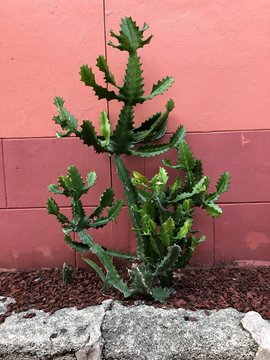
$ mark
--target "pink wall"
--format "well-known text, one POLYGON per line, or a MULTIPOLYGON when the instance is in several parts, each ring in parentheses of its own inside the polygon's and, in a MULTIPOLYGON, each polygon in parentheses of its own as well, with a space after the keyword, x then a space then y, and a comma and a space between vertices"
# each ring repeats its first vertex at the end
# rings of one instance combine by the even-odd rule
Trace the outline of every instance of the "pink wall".
MULTIPOLYGON (((0 96, 1 121, 0 134, 0 268, 24 268, 61 265, 64 260, 75 264, 79 261, 63 242, 61 231, 53 218, 47 215, 44 205, 48 196, 46 187, 65 171, 67 165, 75 163, 83 173, 95 169, 100 177, 95 192, 85 200, 88 207, 95 206, 103 188, 112 184, 116 186, 118 196, 122 194, 114 170, 111 175, 109 161, 106 156, 96 157, 95 153, 75 139, 56 140, 54 136, 57 126, 50 120, 55 113, 52 101, 55 95, 63 96, 70 111, 80 119, 89 118, 97 123, 100 111, 106 107, 105 101, 97 101, 93 93, 80 82, 78 73, 80 65, 87 63, 94 66, 97 56, 106 52, 113 71, 118 79, 122 79, 125 56, 118 51, 106 46, 104 28, 108 39, 108 29, 118 29, 120 18, 131 15, 141 25, 144 21, 150 24, 149 33, 155 34, 151 44, 143 49, 142 57, 146 87, 165 75, 172 75, 176 82, 166 95, 138 108, 137 119, 142 119, 162 108, 169 97, 175 98, 176 108, 171 116, 168 131, 171 132, 182 122, 189 132, 188 139, 196 155, 203 159, 206 173, 215 181, 220 173, 226 170, 232 174, 231 191, 221 198, 224 213, 223 217, 214 221, 201 213, 197 214, 197 227, 206 233, 208 238, 195 255, 193 263, 211 263, 228 262, 238 259, 270 260, 270 194, 269 190, 270 168, 270 101, 270 51, 269 0, 194 0, 145 1, 141 0, 43 0, 3 0, 0 4, 0 31, 3 36, 0 43, 0 74, 2 89, 0 96)), ((111 224, 95 236, 98 241, 123 250, 134 249, 134 239, 129 231, 126 207, 117 224, 111 224)), ((128 160, 132 166, 151 175, 159 164, 158 160, 128 160)), ((118 104, 111 104, 110 111, 111 120, 115 123, 118 109, 118 104)), ((63 201, 62 206, 68 211, 67 204, 63 201)))

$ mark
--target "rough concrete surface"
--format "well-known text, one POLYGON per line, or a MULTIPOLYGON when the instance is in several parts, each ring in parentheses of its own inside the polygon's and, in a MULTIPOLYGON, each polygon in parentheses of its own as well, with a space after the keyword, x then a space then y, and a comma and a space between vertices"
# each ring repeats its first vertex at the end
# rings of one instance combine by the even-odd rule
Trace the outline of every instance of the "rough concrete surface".
POLYGON ((2 315, 6 312, 7 308, 8 305, 12 303, 15 303, 15 300, 13 298, 0 296, 0 315, 2 315))
POLYGON ((172 310, 157 309, 149 306, 140 306, 132 308, 115 305, 112 310, 106 313, 102 328, 102 332, 104 344, 103 351, 104 359, 127 360, 163 360, 167 359, 188 360, 249 360, 254 359, 257 347, 254 341, 248 333, 243 330, 240 322, 243 315, 233 309, 227 309, 216 312, 212 311, 206 314, 203 310, 194 312, 182 309, 172 310))
POLYGON ((22 318, 27 313, 13 314, 0 326, 0 360, 36 360, 41 359, 52 360, 142 360, 249 360, 254 359, 258 346, 247 331, 242 328, 241 321, 244 315, 233 309, 206 312, 202 310, 194 312, 182 309, 172 310, 159 309, 144 305, 126 307, 108 300, 100 306, 94 306, 79 310, 72 308, 60 310, 51 315, 40 311, 35 311, 36 316, 32 318, 22 318))
POLYGON ((259 346, 255 359, 256 360, 270 360, 270 323, 263 319, 262 319, 261 315, 254 311, 250 311, 245 315, 241 321, 244 328, 249 331, 252 337, 256 342, 259 346))
MULTIPOLYGON (((100 306, 94 306, 79 310, 75 308, 62 309, 51 315, 35 309, 36 317, 26 319, 22 317, 29 312, 11 315, 0 327, 0 359, 8 360, 19 359, 25 360, 32 359, 56 359, 67 360, 76 359, 75 353, 87 347, 89 355, 92 348, 99 349, 100 331, 101 323, 103 319, 108 302, 100 306)), ((90 354, 87 359, 91 359, 90 354)), ((85 359, 81 356, 81 360, 85 359)))

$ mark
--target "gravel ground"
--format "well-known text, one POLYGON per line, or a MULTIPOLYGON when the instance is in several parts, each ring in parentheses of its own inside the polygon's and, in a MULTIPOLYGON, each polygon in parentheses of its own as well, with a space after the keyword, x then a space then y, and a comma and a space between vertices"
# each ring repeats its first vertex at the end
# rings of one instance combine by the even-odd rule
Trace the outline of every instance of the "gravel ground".
MULTIPOLYGON (((270 319, 270 267, 244 268, 221 267, 206 269, 186 269, 177 275, 174 282, 175 292, 165 304, 156 303, 139 297, 131 299, 123 299, 122 295, 114 289, 104 292, 101 287, 101 283, 98 277, 92 270, 74 269, 72 282, 67 285, 62 284, 61 269, 52 269, 17 272, 0 272, 0 296, 11 297, 16 300, 16 304, 10 304, 5 315, 0 316, 0 322, 4 321, 6 316, 10 316, 13 311, 18 312, 34 309, 38 309, 53 313, 58 309, 75 306, 80 309, 93 305, 99 304, 104 300, 109 298, 120 301, 125 305, 132 305, 134 301, 165 308, 183 308, 192 310, 201 309, 208 310, 232 307, 242 312, 253 310, 258 312, 266 319, 270 319)), ((124 278, 127 278, 127 270, 125 266, 121 266, 119 270, 124 278)), ((28 318, 34 315, 28 314, 28 318)))

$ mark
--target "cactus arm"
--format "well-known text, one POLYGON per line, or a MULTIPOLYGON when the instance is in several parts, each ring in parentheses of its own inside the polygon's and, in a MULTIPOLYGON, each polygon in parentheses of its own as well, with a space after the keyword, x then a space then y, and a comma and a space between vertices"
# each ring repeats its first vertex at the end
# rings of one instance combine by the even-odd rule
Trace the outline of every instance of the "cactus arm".
POLYGON ((102 270, 96 263, 89 259, 84 257, 82 257, 82 260, 88 265, 97 273, 104 285, 104 289, 107 290, 109 289, 110 285, 106 278, 106 276, 102 270))
POLYGON ((112 31, 110 31, 111 36, 118 40, 119 45, 114 45, 111 41, 107 44, 122 51, 127 51, 130 53, 135 53, 138 48, 142 48, 145 45, 150 43, 152 36, 150 36, 146 39, 143 39, 144 32, 148 29, 148 25, 146 23, 140 30, 135 21, 133 21, 131 17, 126 17, 122 19, 121 18, 120 32, 119 36, 112 31))
POLYGON ((159 167, 159 172, 155 175, 153 177, 150 181, 150 182, 155 193, 156 194, 160 195, 163 191, 168 181, 169 177, 167 172, 163 167, 159 167))
POLYGON ((80 67, 80 71, 81 81, 87 86, 92 87, 98 99, 102 99, 104 98, 108 100, 108 101, 116 99, 118 100, 118 98, 117 94, 113 91, 109 91, 108 89, 101 86, 96 83, 94 74, 91 68, 86 64, 85 64, 80 67))
POLYGON ((170 139, 169 143, 163 144, 158 144, 146 146, 140 146, 137 150, 133 150, 131 154, 138 155, 139 155, 143 157, 148 157, 158 155, 163 153, 173 148, 177 147, 184 137, 185 135, 185 129, 181 125, 172 136, 170 139))
POLYGON ((134 134, 136 134, 140 132, 148 131, 149 129, 162 114, 161 112, 158 112, 154 114, 149 118, 142 123, 139 127, 134 129, 134 134))
POLYGON ((187 237, 187 235, 190 231, 191 228, 193 224, 193 220, 191 219, 186 219, 186 220, 183 225, 179 230, 175 238, 176 239, 181 240, 186 237, 187 237))
MULTIPOLYGON (((190 184, 192 182, 190 177, 194 174, 193 173, 194 168, 196 164, 199 165, 200 161, 195 159, 188 145, 184 139, 182 139, 178 146, 178 163, 175 165, 171 165, 173 164, 169 161, 171 160, 165 159, 163 160, 163 164, 168 167, 175 169, 183 170, 187 172, 189 179, 190 184)), ((193 175, 192 179, 195 177, 193 175)))
POLYGON ((83 207, 82 204, 81 200, 79 200, 72 198, 72 216, 73 214, 74 223, 76 223, 78 222, 85 217, 85 212, 83 207))
POLYGON ((107 207, 112 205, 114 200, 114 192, 112 188, 106 188, 102 195, 100 199, 100 206, 103 208, 107 207))
POLYGON ((139 259, 144 259, 144 242, 143 237, 140 230, 141 226, 141 217, 139 213, 139 198, 137 190, 130 178, 129 172, 124 165, 122 159, 117 154, 114 158, 115 165, 117 170, 117 174, 119 178, 122 183, 129 210, 131 216, 133 227, 135 231, 137 240, 137 254, 139 259))
POLYGON ((46 206, 48 211, 48 214, 57 215, 59 213, 59 209, 58 205, 53 198, 49 197, 51 198, 48 198, 46 206))
POLYGON ((106 188, 102 195, 100 199, 100 204, 97 208, 96 207, 92 213, 91 212, 90 218, 94 218, 95 216, 99 216, 107 206, 111 206, 114 200, 114 193, 113 189, 109 188, 106 188))
POLYGON ((84 186, 83 191, 83 193, 86 193, 90 188, 94 186, 95 182, 96 182, 97 176, 96 172, 89 172, 87 175, 86 179, 87 185, 88 186, 84 186))
POLYGON ((216 185, 216 191, 218 195, 222 195, 221 194, 228 191, 229 187, 230 178, 230 174, 228 172, 224 172, 220 177, 216 185))
POLYGON ((203 170, 202 161, 198 159, 196 159, 195 162, 193 170, 193 174, 195 178, 195 181, 199 181, 203 176, 203 170))
POLYGON ((168 192, 170 198, 172 198, 178 194, 181 190, 181 186, 182 180, 180 176, 177 176, 174 181, 172 185, 169 187, 168 192))
POLYGON ((78 199, 82 196, 84 189, 84 182, 81 176, 81 175, 76 167, 77 166, 72 165, 70 167, 69 165, 67 172, 67 176, 71 181, 72 191, 72 195, 74 199, 78 199))
POLYGON ((191 191, 196 182, 196 178, 194 173, 194 169, 196 162, 196 160, 191 151, 188 145, 184 139, 179 145, 178 150, 178 163, 179 169, 183 169, 186 173, 185 178, 185 183, 184 190, 187 191, 191 191))
POLYGON ((99 218, 91 222, 90 225, 91 228, 96 228, 94 229, 100 228, 108 224, 109 222, 110 221, 108 217, 99 217, 99 218))
POLYGON ((227 192, 229 188, 230 182, 230 176, 228 172, 224 172, 220 177, 216 185, 216 192, 214 193, 209 194, 209 195, 207 198, 208 201, 216 201, 222 193, 227 192))
POLYGON ((190 172, 193 170, 195 163, 195 159, 191 151, 189 146, 185 140, 184 140, 179 143, 178 152, 178 162, 179 168, 186 171, 186 172, 190 172))
POLYGON ((134 129, 134 140, 136 143, 140 141, 144 141, 143 142, 156 140, 160 138, 165 134, 166 130, 168 117, 170 112, 174 109, 174 101, 171 99, 167 102, 166 107, 166 111, 163 113, 157 113, 150 117, 149 119, 142 123, 140 127, 136 129, 134 129))
POLYGON ((65 193, 61 190, 60 190, 58 185, 54 184, 50 184, 48 187, 48 191, 53 193, 57 195, 61 195, 65 193))
POLYGON ((136 186, 136 184, 146 188, 148 188, 149 184, 149 181, 146 176, 142 175, 141 173, 137 171, 133 171, 133 177, 132 181, 136 186))
POLYGON ((163 302, 167 299, 171 292, 171 289, 160 287, 152 287, 153 277, 153 275, 145 269, 136 266, 131 269, 132 280, 132 294, 137 294, 139 293, 148 296, 152 296, 156 301, 163 302))
POLYGON ((149 194, 147 191, 141 189, 137 189, 139 201, 142 202, 142 203, 147 201, 149 194))
POLYGON ((63 194, 67 197, 71 196, 72 186, 72 182, 69 176, 60 176, 58 179, 58 185, 63 188, 63 194))
MULTIPOLYGON (((142 216, 141 217, 141 221, 142 225, 141 230, 142 234, 145 236, 144 247, 144 253, 146 258, 147 256, 147 262, 149 257, 150 258, 152 258, 157 256, 161 256, 160 249, 159 245, 157 241, 156 231, 157 225, 151 218, 149 214, 145 213, 145 211, 141 211, 142 216)), ((151 261, 150 259, 148 260, 151 261)))
POLYGON ((93 228, 97 228, 102 227, 111 221, 115 219, 118 215, 122 208, 123 202, 122 200, 118 200, 109 208, 107 217, 100 217, 90 223, 89 227, 93 228))
POLYGON ((173 234, 175 228, 175 224, 172 218, 170 216, 166 221, 161 224, 160 233, 161 240, 164 246, 167 247, 169 246, 172 240, 173 234))
POLYGON ((77 232, 83 230, 83 229, 87 229, 90 227, 90 223, 89 219, 85 214, 82 204, 83 203, 79 200, 75 200, 73 197, 72 202, 72 211, 73 217, 70 223, 73 229, 73 231, 77 232))
POLYGON ((166 300, 169 296, 171 294, 172 290, 166 287, 165 288, 161 287, 156 287, 152 289, 152 295, 155 300, 160 302, 162 303, 166 301, 166 300))
POLYGON ((143 157, 147 157, 156 156, 164 153, 171 149, 171 147, 169 143, 165 143, 167 144, 160 144, 150 145, 140 146, 137 150, 133 150, 132 153, 132 155, 139 155, 143 157))
POLYGON ((48 214, 52 214, 55 215, 60 224, 61 224, 63 232, 68 235, 71 231, 78 231, 85 228, 89 228, 89 219, 85 216, 84 211, 81 204, 81 201, 72 199, 72 211, 73 217, 71 221, 69 221, 69 220, 66 216, 59 212, 59 208, 57 204, 52 197, 47 200, 47 205, 46 205, 48 212, 48 214))
POLYGON ((78 252, 80 252, 85 253, 88 249, 89 251, 89 247, 85 244, 78 242, 73 241, 71 237, 69 235, 65 235, 64 239, 67 244, 74 250, 78 252))
POLYGON ((102 144, 101 140, 98 137, 94 127, 91 121, 87 120, 85 120, 81 126, 80 138, 83 140, 83 143, 89 146, 93 146, 94 148, 97 153, 106 152, 107 150, 102 144))
POLYGON ((190 237, 187 239, 186 248, 179 259, 178 263, 177 264, 177 268, 184 268, 188 263, 197 245, 205 240, 205 236, 204 235, 199 238, 201 239, 196 239, 194 236, 190 237))
POLYGON ((115 130, 112 135, 109 147, 110 147, 110 152, 114 154, 119 154, 123 153, 130 154, 131 149, 133 140, 133 120, 134 118, 133 107, 129 105, 124 105, 120 113, 119 120, 115 130))
POLYGON ((137 260, 137 257, 134 255, 128 253, 124 253, 116 250, 106 249, 106 252, 109 256, 118 258, 127 260, 131 260, 133 261, 137 260))
POLYGON ((179 166, 177 165, 173 165, 169 159, 166 158, 162 160, 163 165, 173 169, 179 169, 179 166))
POLYGON ((174 81, 175 80, 171 77, 167 76, 168 77, 164 78, 163 79, 158 81, 158 83, 153 85, 151 93, 147 96, 143 98, 146 100, 150 100, 154 97, 158 95, 162 95, 165 91, 167 91, 169 87, 171 87, 174 81))
POLYGON ((55 215, 58 221, 63 225, 68 225, 69 223, 69 221, 67 217, 61 213, 60 214, 58 205, 53 198, 48 198, 46 206, 49 214, 55 215))
POLYGON ((61 213, 59 213, 59 208, 56 202, 51 198, 48 199, 47 204, 48 213, 55 215, 60 223, 65 226, 63 230, 66 234, 72 231, 72 230, 78 232, 84 229, 101 227, 107 224, 109 221, 114 220, 119 213, 123 205, 123 201, 119 200, 114 203, 114 193, 111 188, 107 188, 103 193, 100 200, 100 206, 95 209, 90 216, 86 216, 80 198, 84 194, 95 184, 96 178, 96 172, 91 172, 86 176, 87 187, 75 165, 68 167, 67 176, 60 176, 58 181, 59 185, 50 185, 49 190, 57 194, 62 194, 72 198, 72 213, 73 217, 71 221, 61 213), (103 210, 108 207, 108 213, 106 217, 100 217, 103 210), (63 191, 58 188, 62 186, 63 191))
POLYGON ((169 246, 167 254, 156 267, 156 269, 154 273, 152 274, 155 276, 157 276, 167 272, 168 271, 170 271, 176 263, 180 255, 181 249, 178 245, 174 245, 170 247, 169 246))
POLYGON ((195 195, 197 195, 206 191, 208 187, 209 183, 209 179, 208 176, 204 176, 193 188, 193 191, 191 192, 184 192, 181 194, 176 196, 172 199, 169 200, 170 203, 177 203, 185 199, 187 199, 191 198, 195 195))
POLYGON ((90 235, 85 233, 82 231, 78 233, 80 239, 82 243, 87 244, 91 252, 98 256, 99 259, 107 272, 106 276, 106 280, 114 287, 123 293, 124 297, 128 297, 132 294, 131 293, 127 286, 120 277, 111 259, 111 258, 101 246, 97 244, 96 245, 90 235))
POLYGON ((136 143, 140 142, 144 142, 156 140, 163 136, 164 135, 166 131, 166 127, 169 114, 173 109, 174 107, 174 103, 172 99, 170 99, 166 105, 166 110, 163 114, 159 113, 155 114, 146 121, 141 126, 136 132, 134 135, 134 142, 136 143), (145 128, 147 129, 143 130, 137 131, 141 128, 143 129, 145 128))
POLYGON ((227 191, 228 191, 230 182, 230 177, 229 173, 225 172, 220 177, 216 185, 216 192, 212 193, 207 196, 206 195, 202 205, 202 206, 207 212, 210 216, 214 217, 218 217, 222 214, 222 210, 218 205, 214 203, 218 199, 221 194, 227 191))
POLYGON ((143 82, 141 64, 139 56, 135 53, 129 55, 128 63, 125 74, 123 86, 119 90, 119 96, 126 104, 130 105, 134 105, 139 102, 144 92, 143 89, 143 82))
POLYGON ((76 118, 71 114, 69 112, 65 107, 64 109, 64 100, 60 97, 55 97, 54 100, 54 104, 57 108, 58 113, 59 115, 58 116, 54 116, 53 119, 54 120, 56 124, 60 125, 62 129, 66 131, 66 133, 63 133, 57 132, 57 137, 65 137, 69 136, 73 133, 77 135, 78 135, 78 122, 76 118))
POLYGON ((110 220, 114 220, 118 215, 122 208, 123 204, 123 200, 117 200, 116 202, 109 207, 108 212, 108 217, 110 220))
POLYGON ((87 180, 88 186, 86 186, 78 170, 74 164, 68 167, 67 176, 60 176, 58 179, 58 185, 49 185, 48 190, 56 194, 62 194, 66 196, 70 196, 76 200, 77 200, 84 194, 94 185, 96 178, 96 172, 90 172, 87 176, 87 180), (63 190, 60 190, 59 187, 63 187, 63 190))
POLYGON ((213 203, 204 203, 202 207, 206 210, 207 214, 213 217, 218 217, 222 214, 222 210, 217 204, 213 203))
POLYGON ((107 145, 109 144, 110 140, 111 132, 111 128, 107 113, 106 111, 102 111, 101 113, 100 120, 100 131, 101 133, 104 138, 103 142, 102 140, 102 145, 108 146, 107 145))
POLYGON ((110 72, 109 67, 107 63, 107 62, 106 58, 102 55, 101 55, 97 58, 97 62, 96 65, 99 69, 100 71, 104 73, 104 78, 105 82, 115 86, 116 87, 118 87, 115 80, 114 75, 110 72))
POLYGON ((145 295, 152 295, 152 284, 153 278, 152 274, 145 269, 137 266, 133 266, 131 271, 132 285, 132 289, 131 291, 135 294, 139 293, 145 295))

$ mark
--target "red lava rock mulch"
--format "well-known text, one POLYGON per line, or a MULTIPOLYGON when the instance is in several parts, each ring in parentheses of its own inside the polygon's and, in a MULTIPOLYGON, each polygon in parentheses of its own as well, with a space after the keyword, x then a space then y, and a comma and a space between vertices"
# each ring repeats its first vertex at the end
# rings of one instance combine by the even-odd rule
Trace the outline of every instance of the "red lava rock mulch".
MULTIPOLYGON (((183 308, 193 310, 200 309, 211 310, 232 307, 242 312, 253 310, 258 312, 266 319, 270 319, 270 267, 246 268, 225 268, 195 269, 191 268, 183 270, 175 280, 175 294, 171 296, 165 304, 158 303, 138 297, 134 299, 124 299, 120 293, 113 289, 105 293, 101 289, 101 283, 97 275, 91 270, 74 270, 72 283, 67 285, 62 284, 61 269, 41 270, 18 272, 0 272, 0 296, 15 298, 16 303, 9 305, 7 314, 0 316, 0 323, 14 311, 20 312, 32 309, 38 309, 53 313, 55 311, 62 308, 75 306, 79 309, 92 305, 96 305, 107 299, 119 300, 125 305, 132 305, 136 301, 142 301, 146 304, 166 308, 183 308)), ((126 267, 121 267, 121 271, 125 277, 126 267)), ((29 313, 26 317, 33 317, 35 313, 29 313)))

